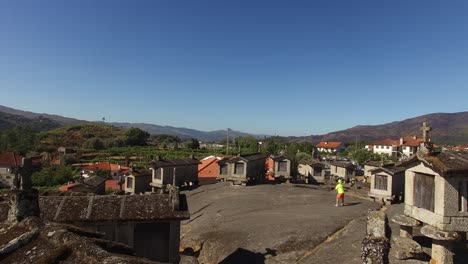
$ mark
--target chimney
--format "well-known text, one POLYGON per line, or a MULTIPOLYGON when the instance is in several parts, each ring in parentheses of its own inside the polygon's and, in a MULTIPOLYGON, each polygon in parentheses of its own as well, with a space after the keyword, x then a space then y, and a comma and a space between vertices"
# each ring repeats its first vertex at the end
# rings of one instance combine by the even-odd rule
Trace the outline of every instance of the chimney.
POLYGON ((403 145, 404 144, 404 140, 402 136, 400 139, 400 145, 403 145))
POLYGON ((328 143, 328 141, 325 141, 324 144, 327 145, 328 143))
POLYGON ((414 134, 413 139, 416 140, 417 138, 416 134, 415 136, 414 134))

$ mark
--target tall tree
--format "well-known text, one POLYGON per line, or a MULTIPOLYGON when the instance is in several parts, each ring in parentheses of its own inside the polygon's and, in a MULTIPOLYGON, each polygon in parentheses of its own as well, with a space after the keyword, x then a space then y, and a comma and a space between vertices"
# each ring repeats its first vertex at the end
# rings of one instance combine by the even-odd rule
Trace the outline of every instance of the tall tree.
POLYGON ((147 145, 148 140, 150 136, 150 134, 149 133, 138 128, 130 128, 125 132, 126 140, 126 144, 130 146, 143 146, 147 145))

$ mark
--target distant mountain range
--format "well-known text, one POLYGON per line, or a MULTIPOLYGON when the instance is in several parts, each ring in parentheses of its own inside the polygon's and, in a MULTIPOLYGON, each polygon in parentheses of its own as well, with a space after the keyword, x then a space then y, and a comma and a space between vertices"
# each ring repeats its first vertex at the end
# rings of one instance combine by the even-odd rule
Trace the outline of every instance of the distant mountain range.
POLYGON ((397 121, 381 125, 363 125, 357 126, 344 130, 333 132, 323 135, 315 135, 300 137, 287 137, 292 141, 310 141, 314 142, 329 141, 354 142, 355 140, 372 141, 382 140, 387 138, 396 139, 406 136, 411 136, 415 135, 421 137, 422 135, 421 128, 423 122, 427 122, 432 129, 430 136, 435 143, 440 144, 464 144, 468 143, 468 111, 456 113, 439 113, 429 114, 401 121, 397 121))
MULTIPOLYGON (((365 125, 356 126, 349 129, 333 132, 323 135, 314 135, 299 137, 287 137, 291 141, 311 141, 315 143, 322 141, 332 141, 353 142, 357 139, 367 141, 374 141, 388 138, 397 139, 402 136, 422 135, 420 129, 423 122, 428 122, 433 129, 431 136, 434 142, 440 144, 457 144, 468 143, 468 111, 456 113, 437 113, 425 115, 400 121, 391 122, 386 124, 373 126, 365 125)), ((48 130, 68 125, 91 123, 90 121, 80 120, 61 116, 42 113, 42 114, 19 110, 0 105, 0 131, 7 129, 19 124, 29 124, 35 132, 48 130)), ((177 136, 183 139, 196 138, 203 141, 218 141, 226 138, 227 130, 221 130, 206 132, 188 128, 183 128, 141 123, 110 123, 114 126, 122 128, 136 127, 146 131, 152 134, 167 134, 177 136)), ((231 138, 248 135, 252 134, 231 130, 229 132, 231 138)), ((262 138, 267 135, 253 135, 258 138, 262 138)))

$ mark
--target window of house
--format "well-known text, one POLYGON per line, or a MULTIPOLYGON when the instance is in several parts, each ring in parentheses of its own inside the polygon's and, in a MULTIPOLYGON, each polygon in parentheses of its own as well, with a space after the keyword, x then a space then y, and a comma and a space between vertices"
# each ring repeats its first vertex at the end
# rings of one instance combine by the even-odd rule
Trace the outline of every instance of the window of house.
POLYGON ((220 174, 224 175, 228 174, 228 165, 226 164, 221 164, 220 167, 220 174))
POLYGON ((131 189, 132 187, 133 189, 133 178, 129 177, 126 178, 127 182, 127 186, 126 187, 131 189))
POLYGON ((468 181, 461 181, 459 184, 458 192, 459 194, 459 211, 462 212, 468 212, 468 181))
POLYGON ((375 175, 374 188, 374 189, 383 190, 387 190, 388 186, 388 176, 384 175, 375 175))
POLYGON ((435 194, 435 176, 427 174, 419 173, 415 173, 414 184, 414 202, 415 206, 434 212, 435 194))
POLYGON ((235 168, 234 173, 237 174, 244 174, 244 163, 238 162, 239 163, 235 163, 235 168))
POLYGON ((287 161, 279 161, 278 164, 278 171, 281 172, 287 172, 287 161))

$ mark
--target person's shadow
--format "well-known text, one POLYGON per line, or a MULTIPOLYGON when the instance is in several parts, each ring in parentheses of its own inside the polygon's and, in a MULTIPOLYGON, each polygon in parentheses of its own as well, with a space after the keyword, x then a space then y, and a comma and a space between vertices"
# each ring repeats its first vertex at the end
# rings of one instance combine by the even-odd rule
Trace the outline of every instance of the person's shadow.
POLYGON ((346 203, 342 206, 352 206, 357 205, 362 203, 358 202, 355 202, 353 203, 346 203))

